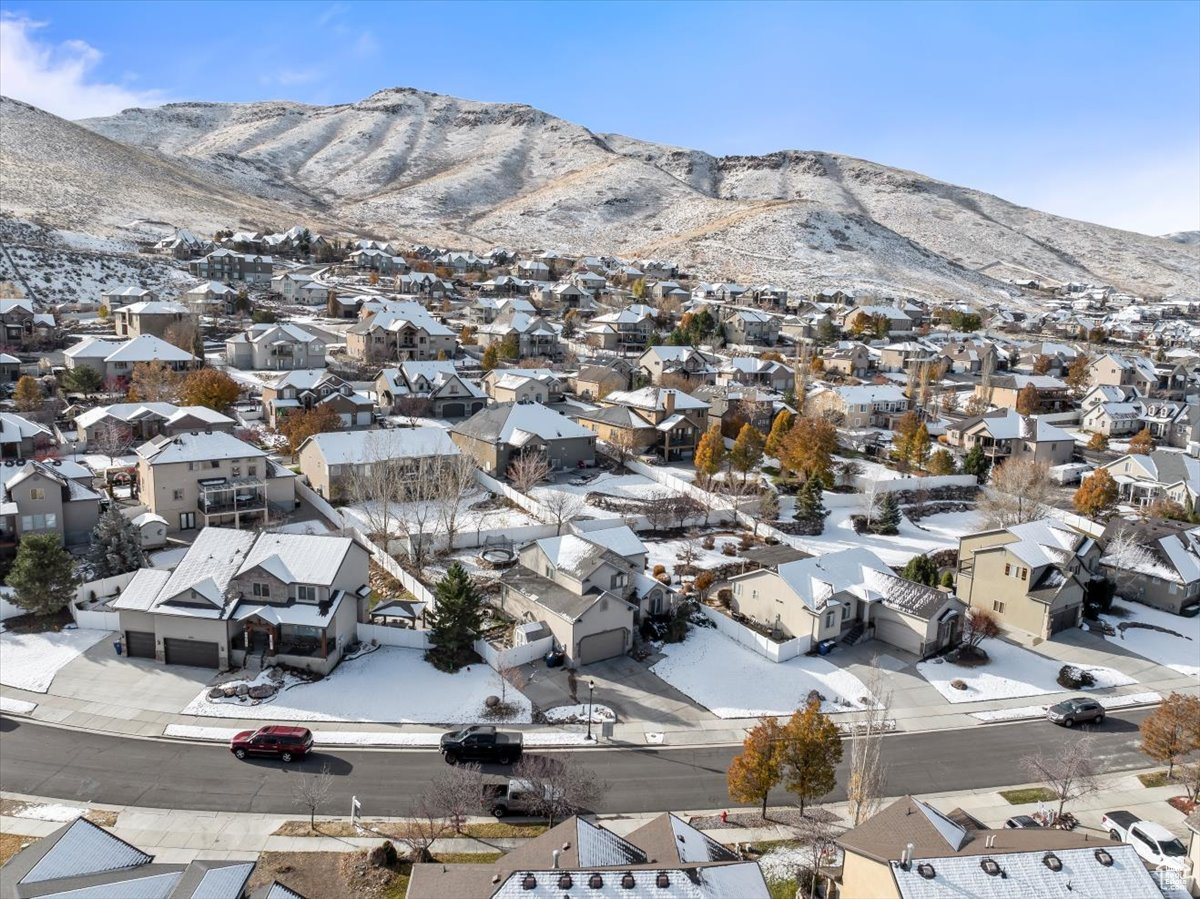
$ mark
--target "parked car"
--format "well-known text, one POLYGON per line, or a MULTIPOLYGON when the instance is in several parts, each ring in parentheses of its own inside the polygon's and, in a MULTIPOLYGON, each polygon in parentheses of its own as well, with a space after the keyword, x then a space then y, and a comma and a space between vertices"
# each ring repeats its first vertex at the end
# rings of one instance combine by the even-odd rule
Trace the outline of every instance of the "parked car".
POLYGON ((1042 825, 1032 817, 1028 815, 1019 815, 1008 818, 1004 823, 1004 827, 1010 829, 1040 828, 1042 825))
POLYGON ((1106 829, 1112 839, 1130 844, 1143 860, 1156 867, 1161 867, 1184 873, 1188 866, 1187 851, 1182 841, 1162 825, 1141 819, 1133 813, 1123 810, 1107 812, 1101 819, 1101 828, 1106 829))
POLYGON ((493 726, 474 725, 461 730, 443 734, 440 740, 440 750, 447 762, 453 764, 463 761, 474 762, 494 762, 505 765, 515 763, 522 753, 523 739, 520 733, 499 732, 493 726))
POLYGON ((1047 709, 1046 718, 1052 722, 1069 728, 1078 723, 1091 722, 1098 724, 1103 723, 1105 716, 1105 709, 1097 700, 1085 697, 1074 697, 1051 706, 1047 709))
MULTIPOLYGON (((496 784, 484 784, 484 805, 494 817, 500 818, 510 815, 530 815, 536 811, 535 793, 536 787, 527 781, 516 779, 511 779, 505 782, 496 784)), ((542 788, 547 791, 547 797, 551 796, 551 787, 547 785, 542 788)))
POLYGON ((237 758, 243 759, 250 755, 277 757, 286 762, 305 756, 312 750, 313 736, 310 730, 302 727, 282 726, 265 726, 255 731, 241 731, 231 739, 230 749, 237 758))

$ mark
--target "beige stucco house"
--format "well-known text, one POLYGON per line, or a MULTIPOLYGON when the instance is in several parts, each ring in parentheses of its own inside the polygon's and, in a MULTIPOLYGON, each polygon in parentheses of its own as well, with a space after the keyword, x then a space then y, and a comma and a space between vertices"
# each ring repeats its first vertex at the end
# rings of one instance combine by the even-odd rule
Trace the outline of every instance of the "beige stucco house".
POLYGON ((100 514, 100 495, 92 489, 92 472, 83 465, 67 460, 27 461, 19 466, 10 460, 0 467, 0 543, 13 543, 29 533, 57 533, 67 546, 86 544, 100 514))
POLYGON ((492 476, 503 476, 512 461, 524 454, 534 452, 542 454, 554 469, 571 469, 593 465, 595 461, 595 434, 557 412, 539 403, 501 403, 484 409, 451 429, 450 436, 463 452, 472 456, 481 469, 492 476))
POLYGON ((947 428, 946 436, 948 444, 967 452, 978 446, 995 465, 1010 458, 1027 458, 1052 466, 1070 462, 1074 456, 1075 441, 1071 434, 1037 416, 1023 416, 1010 408, 978 416, 966 418, 947 428))
POLYGON ((442 427, 419 427, 380 430, 321 433, 307 438, 301 445, 297 454, 301 472, 317 493, 336 502, 357 501, 348 497, 347 490, 357 473, 367 473, 375 465, 393 466, 404 472, 406 477, 432 477, 437 463, 460 458, 461 452, 442 427))

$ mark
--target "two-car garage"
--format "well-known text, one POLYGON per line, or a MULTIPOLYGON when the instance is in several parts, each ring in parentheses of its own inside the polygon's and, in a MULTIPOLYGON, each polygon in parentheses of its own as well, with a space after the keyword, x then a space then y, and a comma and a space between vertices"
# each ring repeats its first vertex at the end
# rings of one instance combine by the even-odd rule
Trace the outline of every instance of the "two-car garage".
MULTIPOLYGON (((167 637, 163 639, 164 651, 164 661, 169 664, 209 668, 220 668, 219 644, 215 642, 193 640, 167 637)), ((124 632, 126 652, 130 658, 156 659, 156 636, 154 632, 128 630, 124 632)))
POLYGON ((626 652, 629 631, 625 628, 615 628, 586 636, 580 639, 577 664, 584 665, 622 655, 626 652))

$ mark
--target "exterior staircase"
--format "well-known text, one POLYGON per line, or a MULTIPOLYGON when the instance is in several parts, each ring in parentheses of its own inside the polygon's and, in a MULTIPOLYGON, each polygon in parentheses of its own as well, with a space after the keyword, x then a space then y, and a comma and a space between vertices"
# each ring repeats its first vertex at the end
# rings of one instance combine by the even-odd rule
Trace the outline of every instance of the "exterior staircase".
POLYGON ((860 622, 856 622, 840 639, 840 643, 847 646, 854 646, 862 637, 865 630, 864 625, 860 622))

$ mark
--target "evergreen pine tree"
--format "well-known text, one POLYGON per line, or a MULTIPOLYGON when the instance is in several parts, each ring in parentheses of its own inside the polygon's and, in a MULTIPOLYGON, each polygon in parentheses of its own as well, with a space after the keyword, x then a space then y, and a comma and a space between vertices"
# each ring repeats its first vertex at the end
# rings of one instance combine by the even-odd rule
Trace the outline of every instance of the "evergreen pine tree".
POLYGON ((19 543, 15 559, 6 580, 13 589, 11 600, 17 606, 35 615, 44 616, 52 615, 64 609, 73 598, 79 582, 72 557, 63 547, 58 533, 35 533, 24 536, 19 543))
POLYGON ((930 586, 936 586, 939 581, 939 573, 937 564, 927 555, 915 556, 906 563, 902 572, 902 577, 912 581, 930 586))
POLYGON ((428 614, 430 649, 425 657, 440 670, 455 672, 471 660, 474 642, 482 635, 484 618, 482 600, 465 569, 457 562, 449 567, 445 576, 435 587, 436 607, 428 614))
POLYGON ((873 522, 875 533, 887 535, 894 535, 898 533, 901 517, 898 500, 894 492, 889 492, 884 494, 880 504, 880 512, 873 522))
POLYGON ((811 536, 820 535, 824 529, 824 521, 828 513, 823 503, 822 484, 820 477, 810 477, 801 488, 796 499, 796 510, 793 518, 801 524, 800 533, 811 536))
POLYGON ((141 545, 140 534, 131 521, 124 516, 113 506, 99 518, 91 536, 91 549, 89 555, 93 577, 100 579, 140 569, 147 564, 141 545))
POLYGON ((984 453, 982 448, 977 443, 966 455, 963 462, 963 473, 974 475, 979 483, 985 483, 991 466, 991 462, 984 453))

